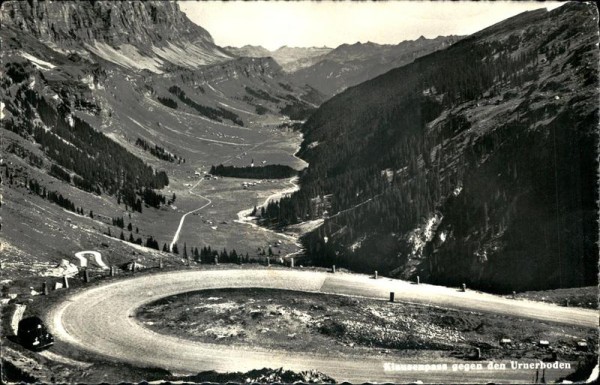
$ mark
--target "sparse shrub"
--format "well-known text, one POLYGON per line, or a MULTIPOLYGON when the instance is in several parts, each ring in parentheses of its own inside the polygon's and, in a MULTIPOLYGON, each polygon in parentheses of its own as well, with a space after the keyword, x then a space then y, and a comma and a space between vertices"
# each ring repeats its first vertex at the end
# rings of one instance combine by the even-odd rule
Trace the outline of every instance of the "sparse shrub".
POLYGON ((257 105, 255 108, 256 112, 258 115, 262 115, 266 114, 269 110, 266 108, 260 105, 257 105))
POLYGON ((507 91, 503 96, 503 100, 506 101, 516 97, 517 95, 517 93, 512 91, 507 91))
POLYGON ((338 321, 334 320, 325 320, 319 328, 319 332, 322 334, 333 337, 341 337, 345 335, 347 330, 346 326, 338 321))
POLYGON ((71 181, 71 177, 70 173, 69 173, 60 167, 54 164, 52 164, 50 168, 50 170, 49 174, 68 183, 72 182, 71 181))
POLYGON ((340 297, 339 300, 339 304, 342 306, 354 307, 359 305, 359 301, 357 299, 349 297, 340 297))
POLYGON ((163 97, 159 97, 157 98, 160 103, 168 107, 173 109, 177 109, 177 103, 173 100, 169 98, 163 97))
POLYGON ((183 311, 180 315, 177 320, 179 322, 190 322, 192 321, 192 317, 190 316, 189 312, 185 311, 183 311))

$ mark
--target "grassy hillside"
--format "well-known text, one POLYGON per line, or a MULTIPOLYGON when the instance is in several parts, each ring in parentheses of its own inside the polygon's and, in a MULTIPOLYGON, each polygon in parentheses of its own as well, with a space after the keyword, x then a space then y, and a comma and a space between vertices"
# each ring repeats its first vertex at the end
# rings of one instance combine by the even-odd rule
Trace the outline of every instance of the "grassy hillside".
MULTIPOLYGON (((0 170, 3 194, 1 243, 3 248, 1 259, 8 276, 17 277, 42 274, 64 259, 77 262, 72 253, 83 250, 100 250, 107 264, 121 265, 133 259, 146 266, 154 266, 159 256, 183 264, 181 256, 160 251, 171 241, 183 214, 206 203, 196 195, 202 194, 213 202, 201 215, 190 216, 180 236, 180 250, 206 246, 255 255, 274 242, 272 235, 234 222, 238 211, 254 207, 279 186, 272 181, 245 191, 238 180, 208 180, 190 194, 190 189, 213 164, 248 166, 252 161, 302 168, 304 163, 291 155, 297 150, 298 134, 278 127, 291 121, 279 112, 293 105, 302 110, 320 102, 318 93, 287 82, 277 64, 271 59, 240 59, 195 69, 173 66, 167 74, 127 68, 93 54, 73 53, 50 47, 17 26, 3 26, 0 35, 3 44, 1 67, 2 117, 0 151, 3 155, 0 170), (271 101, 248 94, 247 87, 260 95, 270 95, 271 101)), ((288 241, 281 245, 281 253, 294 252, 298 246, 288 241)))

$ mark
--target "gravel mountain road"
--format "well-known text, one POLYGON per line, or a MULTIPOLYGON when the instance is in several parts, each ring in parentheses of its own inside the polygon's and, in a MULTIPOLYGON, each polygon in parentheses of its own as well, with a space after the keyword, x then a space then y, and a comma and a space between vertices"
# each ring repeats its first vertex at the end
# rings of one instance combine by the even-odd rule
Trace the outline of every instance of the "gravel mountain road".
MULTIPOLYGON (((466 371, 417 371, 401 372, 383 370, 388 359, 374 351, 373 355, 356 357, 322 356, 305 352, 279 351, 256 348, 232 347, 195 342, 171 336, 161 335, 147 329, 134 317, 137 309, 150 302, 175 294, 206 289, 255 287, 326 293, 386 299, 393 290, 397 300, 454 308, 496 313, 588 327, 598 327, 598 313, 592 310, 560 307, 549 304, 513 299, 470 291, 460 292, 456 289, 382 278, 376 280, 365 275, 277 269, 232 269, 228 270, 190 270, 142 276, 95 287, 72 295, 51 309, 46 319, 53 334, 68 347, 63 353, 69 355, 81 350, 140 366, 165 368, 174 373, 197 373, 204 370, 228 371, 246 371, 257 368, 269 367, 296 370, 316 369, 333 377, 339 382, 346 381, 357 383, 369 381, 388 382, 485 382, 530 383, 535 375, 533 370, 488 370, 484 361, 484 370, 466 371)), ((559 370, 546 370, 546 379, 568 374, 559 370)), ((426 363, 414 358, 407 359, 396 364, 426 363)), ((467 363, 450 358, 436 363, 467 363)))

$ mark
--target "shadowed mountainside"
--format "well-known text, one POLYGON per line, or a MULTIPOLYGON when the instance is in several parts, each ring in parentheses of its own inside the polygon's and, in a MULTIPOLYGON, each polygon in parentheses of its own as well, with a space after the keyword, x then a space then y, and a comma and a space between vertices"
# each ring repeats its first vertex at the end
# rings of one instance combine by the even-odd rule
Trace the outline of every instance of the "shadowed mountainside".
POLYGON ((311 165, 301 176, 301 190, 288 199, 270 205, 263 222, 282 226, 309 218, 325 217, 324 225, 303 238, 308 258, 316 264, 346 266, 359 271, 378 271, 407 278, 419 277, 433 283, 471 286, 490 291, 503 291, 592 285, 597 282, 597 204, 598 87, 597 12, 592 5, 570 3, 550 12, 541 10, 523 13, 464 39, 445 50, 439 51, 343 92, 322 105, 303 126, 305 137, 300 154, 311 165))
POLYGON ((413 41, 404 41, 395 45, 383 45, 370 42, 364 43, 344 44, 321 56, 310 58, 311 62, 307 63, 291 73, 291 77, 300 84, 308 84, 323 93, 330 96, 339 93, 347 88, 369 80, 390 70, 407 64, 420 57, 448 47, 462 38, 458 36, 440 36, 433 39, 427 39, 423 37, 413 41))

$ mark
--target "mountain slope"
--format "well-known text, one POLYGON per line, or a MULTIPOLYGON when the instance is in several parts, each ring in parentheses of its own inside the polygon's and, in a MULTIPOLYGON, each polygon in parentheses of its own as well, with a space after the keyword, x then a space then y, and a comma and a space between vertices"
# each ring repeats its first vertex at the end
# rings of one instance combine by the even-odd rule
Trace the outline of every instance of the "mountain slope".
POLYGON ((333 95, 342 91, 347 88, 371 79, 392 69, 409 63, 417 58, 449 46, 461 38, 456 36, 441 36, 434 39, 426 39, 422 37, 413 41, 405 41, 395 45, 382 45, 370 42, 364 43, 344 44, 325 54, 317 57, 311 58, 311 62, 304 62, 302 66, 293 71, 292 78, 300 84, 308 84, 327 95, 333 95))
POLYGON ((267 208, 263 222, 283 225, 324 216, 324 224, 304 238, 307 257, 317 264, 345 266, 362 271, 376 271, 450 285, 463 284, 487 290, 505 291, 588 285, 597 283, 597 203, 598 87, 597 12, 592 5, 570 3, 550 12, 543 10, 527 12, 472 35, 451 46, 343 92, 322 105, 303 126, 305 138, 300 154, 311 165, 301 177, 302 189, 293 196, 267 208))
POLYGON ((434 39, 427 39, 422 37, 414 41, 405 41, 395 45, 382 45, 370 42, 366 43, 343 44, 334 49, 313 47, 308 48, 283 46, 274 51, 269 51, 260 46, 226 47, 227 51, 236 56, 243 57, 272 57, 288 75, 289 81, 298 84, 304 84, 308 85, 326 96, 331 96, 342 91, 347 88, 373 78, 392 69, 409 63, 417 58, 449 46, 461 38, 457 36, 444 37, 440 36, 434 39))
POLYGON ((227 46, 223 48, 234 56, 241 57, 271 57, 272 55, 271 51, 261 46, 246 45, 242 47, 237 47, 227 46))
POLYGON ((191 22, 180 10, 176 2, 119 2, 101 1, 79 2, 42 2, 34 1, 14 1, 3 3, 0 17, 3 27, 28 33, 51 48, 64 52, 76 52, 81 55, 93 55, 132 69, 148 69, 154 72, 161 72, 170 65, 191 68, 232 59, 228 53, 214 44, 213 39, 207 31, 191 22))
POLYGON ((274 51, 270 51, 261 46, 253 46, 248 45, 241 47, 224 47, 227 51, 238 57, 272 57, 282 68, 285 72, 293 72, 311 65, 320 60, 322 56, 330 52, 333 49, 326 47, 291 47, 283 46, 274 51))
MULTIPOLYGON (((248 165, 255 156, 296 167, 302 162, 288 154, 296 143, 283 141, 297 135, 276 128, 313 110, 322 100, 316 91, 290 83, 278 64, 270 58, 234 58, 212 64, 185 66, 163 60, 154 51, 173 39, 175 45, 180 36, 211 44, 210 36, 184 20, 175 5, 166 2, 50 3, 3 3, 2 18, 9 17, 15 22, 0 29, 0 88, 1 98, 0 182, 2 186, 2 229, 0 239, 4 272, 15 277, 39 275, 64 259, 73 260, 74 251, 100 249, 107 264, 124 264, 136 255, 142 265, 153 264, 155 258, 170 256, 153 249, 172 240, 182 209, 194 207, 199 197, 189 195, 190 182, 213 164, 248 165), (72 15, 61 31, 74 27, 79 21, 90 28, 48 36, 45 28, 65 15, 72 15), (99 16, 89 12, 103 12, 107 9, 124 24, 113 23, 102 28, 88 23, 83 16, 96 20, 99 16), (91 49, 98 42, 120 48, 121 61, 108 60, 91 49), (142 28, 137 38, 121 36, 126 20, 134 28, 142 28), (137 57, 142 52, 158 66, 151 72, 137 57), (139 24, 137 20, 153 20, 153 6, 157 8, 156 23, 139 24), (149 13, 124 18, 132 10, 149 13), (135 48, 136 52, 122 48, 128 44, 135 48), (123 229, 127 222, 132 223, 132 229, 123 229), (168 19, 160 23, 163 11, 168 19)), ((256 250, 267 234, 249 240, 241 239, 237 233, 227 239, 220 232, 217 246, 230 248, 261 242, 247 250, 256 250)))
POLYGON ((322 57, 332 51, 332 49, 328 47, 294 47, 282 46, 273 52, 273 57, 282 67, 287 72, 294 72, 298 70, 309 66, 321 60, 322 57))

